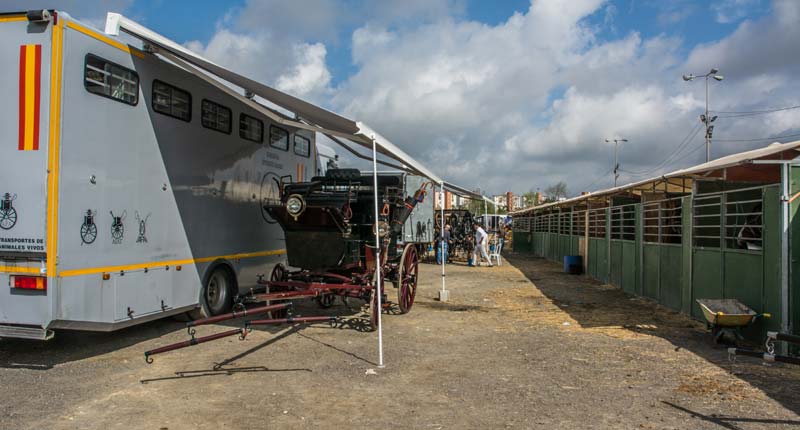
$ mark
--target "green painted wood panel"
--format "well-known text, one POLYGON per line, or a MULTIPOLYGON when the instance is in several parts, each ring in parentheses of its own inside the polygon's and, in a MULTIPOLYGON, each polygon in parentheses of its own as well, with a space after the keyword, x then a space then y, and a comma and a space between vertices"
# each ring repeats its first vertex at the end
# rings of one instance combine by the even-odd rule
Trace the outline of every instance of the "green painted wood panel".
POLYGON ((594 262, 594 272, 593 277, 600 281, 604 282, 608 282, 607 270, 608 266, 607 251, 607 244, 605 239, 590 238, 590 242, 594 242, 594 254, 593 258, 594 262))
MULTIPOLYGON (((790 295, 791 299, 790 308, 790 320, 794 334, 800 334, 800 234, 790 234, 790 295)), ((789 223, 790 232, 800 232, 800 199, 796 199, 790 204, 789 223)), ((790 167, 790 194, 793 195, 800 191, 800 167, 790 167)))
POLYGON ((626 241, 622 243, 622 275, 621 286, 627 293, 635 294, 637 290, 638 266, 637 248, 635 242, 626 241))
POLYGON ((772 313, 772 318, 765 320, 765 329, 775 331, 780 330, 781 314, 781 266, 780 262, 781 250, 781 232, 780 191, 778 187, 768 187, 764 192, 763 215, 763 223, 764 227, 762 236, 764 246, 763 255, 764 275, 763 286, 763 312, 772 313))
POLYGON ((763 304, 762 296, 763 294, 763 274, 762 257, 760 253, 753 253, 734 251, 724 251, 724 298, 728 298, 737 299, 757 311, 761 311, 763 304))
POLYGON ((659 259, 660 263, 659 272, 660 281, 659 302, 668 307, 680 311, 682 302, 682 280, 683 276, 682 265, 682 246, 678 245, 669 245, 661 244, 659 252, 659 259))
POLYGON ((722 269, 723 265, 722 254, 719 250, 695 248, 693 252, 692 267, 692 316, 699 318, 703 318, 702 312, 696 302, 697 299, 711 299, 723 297, 723 276, 722 269))
POLYGON ((570 235, 560 235, 560 257, 559 261, 563 262, 563 257, 566 256, 571 255, 571 239, 570 235))
POLYGON ((513 232, 513 248, 514 252, 525 253, 529 253, 531 250, 531 233, 525 232, 513 232))
POLYGON ((681 303, 681 312, 687 314, 691 314, 692 298, 692 233, 693 209, 691 196, 687 196, 682 199, 682 271, 683 275, 681 288, 682 292, 681 303))
POLYGON ((623 245, 621 240, 611 240, 610 249, 610 278, 609 282, 615 286, 622 287, 623 256, 623 245))
MULTIPOLYGON (((763 270, 761 254, 732 251, 724 251, 724 298, 736 299, 757 312, 763 312, 763 270)), ((750 340, 759 340, 763 329, 761 324, 747 329, 742 333, 750 340)))
POLYGON ((660 246, 656 244, 645 243, 643 246, 643 295, 650 298, 658 300, 659 296, 659 260, 660 246))
POLYGON ((588 245, 588 253, 589 257, 588 272, 591 277, 597 279, 597 250, 596 252, 597 245, 596 240, 590 238, 588 245))

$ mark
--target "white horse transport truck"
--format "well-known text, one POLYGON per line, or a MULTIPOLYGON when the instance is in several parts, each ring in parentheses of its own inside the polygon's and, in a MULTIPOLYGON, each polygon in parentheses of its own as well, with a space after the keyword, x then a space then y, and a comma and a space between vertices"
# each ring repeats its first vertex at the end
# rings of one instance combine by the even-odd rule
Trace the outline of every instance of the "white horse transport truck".
POLYGON ((189 312, 215 314, 230 310, 235 294, 256 284, 259 274, 268 273, 273 265, 285 259, 283 232, 263 209, 264 202, 276 198, 280 181, 308 180, 318 172, 314 131, 293 127, 294 119, 212 80, 153 53, 144 43, 140 50, 119 37, 100 32, 70 18, 65 12, 39 11, 0 14, 0 54, 2 58, 0 86, 0 270, 0 336, 48 340, 56 329, 109 331, 157 318, 189 312))
MULTIPOLYGON (((0 72, 0 161, 0 336, 47 340, 59 329, 110 331, 155 319, 188 313, 191 318, 230 312, 237 294, 258 288, 260 278, 286 259, 284 232, 265 208, 279 201, 285 183, 309 181, 322 173, 315 136, 321 133, 360 159, 373 159, 349 146, 354 143, 400 163, 377 162, 405 173, 403 185, 414 191, 426 180, 444 186, 443 180, 365 124, 343 117, 226 69, 119 14, 108 13, 105 31, 95 30, 54 9, 0 14, 0 72)), ((432 239, 432 205, 417 205, 403 229, 402 242, 416 242, 423 250, 432 239)))

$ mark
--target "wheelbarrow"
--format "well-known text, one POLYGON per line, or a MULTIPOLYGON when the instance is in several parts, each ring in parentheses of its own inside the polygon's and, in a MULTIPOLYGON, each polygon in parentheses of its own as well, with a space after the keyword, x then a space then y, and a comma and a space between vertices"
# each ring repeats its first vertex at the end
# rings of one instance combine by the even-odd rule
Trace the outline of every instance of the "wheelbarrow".
POLYGON ((738 347, 738 342, 745 339, 741 333, 742 328, 750 326, 756 322, 760 318, 769 318, 772 316, 768 313, 757 313, 737 300, 733 299, 697 299, 696 301, 700 307, 707 322, 707 326, 711 331, 714 344, 719 344, 727 334, 731 336, 738 347))

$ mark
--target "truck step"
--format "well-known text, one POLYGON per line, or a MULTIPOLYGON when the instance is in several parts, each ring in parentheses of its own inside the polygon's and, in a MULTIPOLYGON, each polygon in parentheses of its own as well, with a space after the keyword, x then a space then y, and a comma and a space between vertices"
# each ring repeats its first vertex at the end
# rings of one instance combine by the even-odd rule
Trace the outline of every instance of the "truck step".
POLYGON ((51 339, 54 335, 53 331, 41 328, 35 327, 0 325, 0 338, 18 338, 45 341, 51 339))

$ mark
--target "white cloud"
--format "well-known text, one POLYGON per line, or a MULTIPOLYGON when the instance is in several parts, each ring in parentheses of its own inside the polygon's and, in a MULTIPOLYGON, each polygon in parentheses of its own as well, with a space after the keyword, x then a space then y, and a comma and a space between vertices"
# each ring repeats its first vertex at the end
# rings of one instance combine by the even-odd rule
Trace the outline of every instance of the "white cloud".
MULTIPOLYGON (((727 110, 800 104, 796 73, 800 48, 799 3, 789 0, 774 2, 774 13, 756 21, 744 21, 730 35, 714 43, 698 46, 683 55, 684 41, 669 34, 646 38, 635 32, 600 43, 593 28, 584 23, 588 17, 609 12, 603 1, 579 1, 563 2, 539 0, 526 13, 520 13, 495 26, 447 17, 412 28, 393 28, 369 23, 352 33, 353 59, 358 71, 335 90, 334 106, 350 115, 362 119, 455 182, 499 192, 509 189, 519 192, 565 179, 574 191, 611 167, 614 147, 605 144, 604 137, 624 137, 630 140, 622 151, 623 169, 641 174, 622 177, 629 180, 702 161, 704 157, 702 132, 696 133, 677 155, 672 155, 697 124, 705 103, 703 80, 687 83, 679 78, 684 73, 699 73, 717 64, 723 69, 726 80, 711 87, 712 109, 727 110), (660 162, 670 156, 674 162, 662 167, 660 162)), ((760 116, 718 119, 715 135, 720 141, 712 145, 712 157, 761 145, 767 142, 722 142, 730 139, 768 136, 798 128, 795 111, 787 111, 784 116, 760 116)), ((610 179, 599 181, 596 186, 608 185, 610 179)))
MULTIPOLYGON (((659 166, 697 125, 705 103, 704 81, 684 82, 679 76, 719 67, 726 80, 711 84, 711 110, 726 111, 751 110, 800 104, 800 56, 800 1, 774 0, 768 14, 756 20, 745 20, 752 10, 761 6, 746 0, 717 1, 711 9, 719 21, 739 22, 726 38, 693 47, 671 32, 667 24, 684 20, 693 2, 666 3, 657 19, 668 33, 649 37, 635 31, 609 38, 608 32, 587 23, 589 17, 610 27, 619 16, 616 6, 605 0, 534 0, 528 10, 510 15, 506 21, 492 26, 465 19, 466 4, 463 0, 307 1, 248 0, 221 18, 211 40, 186 45, 215 61, 255 79, 363 121, 450 180, 496 193, 508 190, 519 192, 565 180, 573 191, 610 185, 610 174, 594 181, 612 165, 613 147, 603 139, 618 136, 630 139, 620 150, 623 171, 622 182, 703 160, 702 132, 686 143, 672 165, 659 166), (328 55, 346 42, 351 44, 352 75, 333 79, 328 55)), ((767 142, 738 142, 730 140, 798 132, 800 109, 768 115, 734 117, 720 113, 711 154, 717 156, 762 145, 767 142)), ((115 0, 124 9, 132 0, 115 0)))
POLYGON ((715 13, 716 20, 720 23, 730 23, 738 21, 747 16, 751 10, 760 6, 761 0, 717 0, 710 5, 711 10, 715 13))
POLYGON ((295 58, 293 67, 288 71, 277 78, 276 83, 277 88, 283 91, 288 92, 301 97, 319 98, 318 93, 327 91, 331 79, 331 75, 327 68, 325 63, 326 57, 326 49, 324 45, 320 43, 314 44, 298 44, 293 47, 293 53, 295 58))

